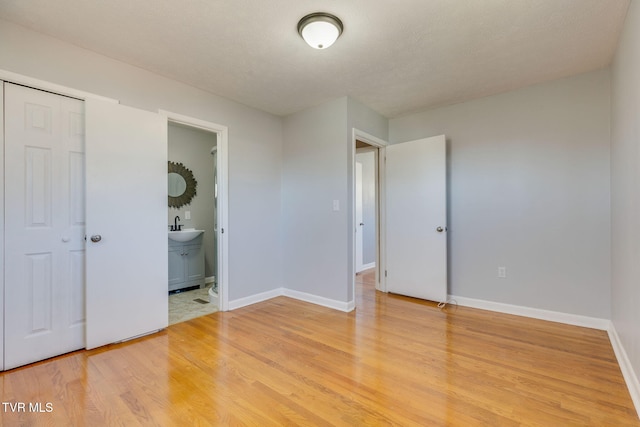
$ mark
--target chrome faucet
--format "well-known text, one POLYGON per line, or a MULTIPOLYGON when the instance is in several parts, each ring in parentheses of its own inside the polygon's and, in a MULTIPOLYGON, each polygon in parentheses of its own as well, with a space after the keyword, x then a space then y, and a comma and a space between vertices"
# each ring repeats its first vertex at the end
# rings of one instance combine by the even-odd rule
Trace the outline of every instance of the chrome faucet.
POLYGON ((179 215, 174 218, 174 225, 172 226, 170 226, 170 231, 181 231, 181 229, 182 225, 177 223, 180 219, 179 215))

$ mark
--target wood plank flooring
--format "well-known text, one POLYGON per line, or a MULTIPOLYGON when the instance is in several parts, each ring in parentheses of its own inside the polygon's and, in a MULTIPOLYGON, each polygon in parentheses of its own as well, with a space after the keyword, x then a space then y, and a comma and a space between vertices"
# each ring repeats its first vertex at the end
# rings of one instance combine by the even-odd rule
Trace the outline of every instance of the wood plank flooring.
POLYGON ((441 310, 432 303, 374 292, 371 273, 358 276, 357 310, 348 314, 282 297, 231 312, 217 313, 175 325, 153 336, 89 351, 76 352, 0 374, 1 395, 0 420, 1 426, 206 426, 229 425, 275 426, 297 425, 328 426, 640 426, 639 421, 605 332, 461 307, 441 310), (25 403, 26 411, 12 412, 8 404, 25 403), (41 403, 41 412, 29 412, 29 404, 41 403))

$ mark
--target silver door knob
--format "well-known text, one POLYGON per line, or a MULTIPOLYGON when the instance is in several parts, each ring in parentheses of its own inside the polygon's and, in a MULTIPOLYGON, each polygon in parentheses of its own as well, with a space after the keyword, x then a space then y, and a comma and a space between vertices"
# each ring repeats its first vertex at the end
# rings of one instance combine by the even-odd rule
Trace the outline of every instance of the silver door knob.
POLYGON ((92 237, 90 238, 92 242, 96 243, 101 241, 101 235, 92 235, 94 236, 90 236, 92 237))
POLYGON ((440 233, 444 231, 444 228, 440 226, 436 228, 436 231, 440 233))
POLYGON ((62 240, 62 242, 66 243, 70 241, 70 238, 67 236, 63 236, 61 240, 62 240))

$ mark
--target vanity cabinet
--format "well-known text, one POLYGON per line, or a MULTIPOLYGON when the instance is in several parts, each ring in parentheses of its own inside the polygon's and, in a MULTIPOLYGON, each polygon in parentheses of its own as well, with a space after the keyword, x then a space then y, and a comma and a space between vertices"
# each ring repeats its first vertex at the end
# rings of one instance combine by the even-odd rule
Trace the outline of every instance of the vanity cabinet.
POLYGON ((190 241, 186 242, 177 242, 169 239, 168 252, 168 270, 169 274, 168 287, 169 291, 195 286, 204 287, 205 277, 204 252, 202 245, 202 235, 190 241))

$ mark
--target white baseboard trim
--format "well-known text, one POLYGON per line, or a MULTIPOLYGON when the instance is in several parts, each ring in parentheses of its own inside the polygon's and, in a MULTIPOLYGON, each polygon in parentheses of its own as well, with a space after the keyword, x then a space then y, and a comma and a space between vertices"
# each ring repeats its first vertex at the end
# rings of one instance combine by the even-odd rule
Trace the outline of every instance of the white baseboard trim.
POLYGON ((215 276, 211 276, 209 277, 205 277, 205 284, 208 284, 215 283, 215 276))
POLYGON ((283 288, 283 295, 288 297, 322 306, 345 312, 349 312, 355 309, 355 301, 344 302, 330 299, 311 294, 306 293, 289 289, 283 288))
MULTIPOLYGON (((449 295, 449 300, 454 300, 458 305, 474 308, 538 319, 607 331, 615 354, 636 410, 640 418, 640 382, 626 353, 613 324, 610 320, 533 308, 451 295, 449 295)), ((229 302, 229 310, 235 309, 261 302, 280 296, 284 296, 345 312, 349 312, 355 309, 355 301, 344 302, 330 299, 311 294, 284 288, 280 288, 229 302)))
POLYGON ((469 298, 450 295, 450 300, 455 300, 459 305, 469 307, 504 313, 550 321, 572 325, 607 331, 612 346, 624 379, 639 417, 640 417, 640 381, 637 376, 622 344, 612 321, 604 319, 526 307, 469 298))
POLYGON ((610 320, 566 313, 552 311, 489 301, 451 295, 449 295, 449 300, 455 300, 459 305, 469 307, 504 313, 550 321, 572 325, 607 331, 610 327, 610 320))
POLYGON ((371 262, 373 263, 366 264, 362 266, 362 268, 356 273, 359 273, 366 270, 373 268, 375 268, 376 264, 375 262, 371 262))
POLYGON ((232 310, 247 306, 268 300, 283 295, 283 288, 276 289, 261 293, 238 299, 229 302, 229 310, 232 310))
POLYGON ((235 300, 229 302, 229 310, 232 310, 261 302, 280 296, 286 296, 295 299, 311 303, 329 308, 345 312, 349 312, 355 309, 355 301, 343 302, 322 297, 315 295, 293 290, 283 288, 280 288, 258 294, 253 295, 235 300))
POLYGON ((626 353, 615 328, 613 322, 610 322, 610 326, 607 331, 615 354, 631 397, 639 417, 640 417, 640 382, 626 353))

